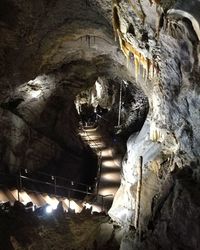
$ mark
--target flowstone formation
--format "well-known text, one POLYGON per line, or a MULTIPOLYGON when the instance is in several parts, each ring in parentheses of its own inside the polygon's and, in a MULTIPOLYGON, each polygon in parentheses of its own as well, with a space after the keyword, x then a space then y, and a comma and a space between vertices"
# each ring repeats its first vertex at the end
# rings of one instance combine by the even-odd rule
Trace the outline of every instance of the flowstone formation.
MULTIPOLYGON (((138 179, 139 156, 143 158, 142 181, 139 223, 140 238, 143 242, 137 245, 138 249, 180 249, 199 249, 198 240, 184 239, 180 234, 191 235, 190 228, 184 224, 192 220, 187 210, 191 208, 199 220, 199 207, 191 196, 191 188, 196 195, 199 191, 199 179, 200 139, 199 132, 200 118, 199 75, 199 17, 196 10, 200 10, 199 1, 186 2, 182 1, 113 1, 113 26, 116 38, 127 60, 127 67, 135 76, 137 83, 143 90, 149 100, 149 112, 144 125, 140 132, 131 136, 127 143, 127 151, 122 164, 122 176, 121 185, 114 199, 113 205, 109 212, 110 216, 122 226, 135 226, 136 198, 138 179), (175 213, 179 220, 175 219, 175 213)), ((132 249, 133 245, 131 234, 122 241, 121 249, 132 249)), ((199 229, 198 222, 194 227, 197 233, 199 229)), ((194 238, 199 237, 194 232, 194 238)))

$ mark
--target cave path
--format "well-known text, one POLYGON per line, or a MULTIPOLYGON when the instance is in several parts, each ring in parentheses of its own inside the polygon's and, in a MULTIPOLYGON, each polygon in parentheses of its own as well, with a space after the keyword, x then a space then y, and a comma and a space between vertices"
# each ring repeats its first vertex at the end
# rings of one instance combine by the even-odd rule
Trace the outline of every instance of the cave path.
POLYGON ((102 136, 102 134, 98 128, 86 127, 85 127, 80 134, 83 140, 95 151, 98 156, 99 160, 99 169, 97 179, 98 185, 97 191, 99 195, 103 195, 104 197, 104 201, 103 203, 105 211, 109 209, 112 203, 114 196, 118 189, 120 185, 120 167, 121 161, 119 156, 115 155, 115 151, 113 147, 109 145, 108 140, 109 139, 104 136, 102 136))

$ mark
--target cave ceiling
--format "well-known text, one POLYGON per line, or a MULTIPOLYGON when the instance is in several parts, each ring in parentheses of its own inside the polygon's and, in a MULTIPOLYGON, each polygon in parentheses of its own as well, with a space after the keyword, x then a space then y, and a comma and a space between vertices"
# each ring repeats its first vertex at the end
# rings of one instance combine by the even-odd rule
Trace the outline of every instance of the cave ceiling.
MULTIPOLYGON (((105 75, 109 78, 121 77, 127 74, 127 70, 124 66, 124 58, 117 44, 114 40, 111 19, 111 1, 82 1, 78 0, 72 1, 41 1, 37 2, 31 1, 12 1, 3 0, 0 4, 0 25, 1 37, 0 42, 1 68, 0 73, 1 81, 1 85, 5 90, 9 91, 16 86, 34 79, 37 75, 62 72, 62 79, 71 84, 91 84, 97 79, 99 75, 105 75)), ((5 91, 3 94, 5 98, 5 91)))

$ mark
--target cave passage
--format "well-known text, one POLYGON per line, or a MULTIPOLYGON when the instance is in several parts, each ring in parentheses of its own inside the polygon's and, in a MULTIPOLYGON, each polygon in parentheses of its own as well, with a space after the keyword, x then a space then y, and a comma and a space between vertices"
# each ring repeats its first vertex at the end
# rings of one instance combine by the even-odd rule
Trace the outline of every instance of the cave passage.
POLYGON ((199 194, 200 176, 200 91, 199 87, 200 73, 200 0, 170 0, 166 1, 154 0, 47 0, 0 0, 0 211, 0 250, 50 249, 87 250, 169 250, 199 250, 200 214, 199 194))

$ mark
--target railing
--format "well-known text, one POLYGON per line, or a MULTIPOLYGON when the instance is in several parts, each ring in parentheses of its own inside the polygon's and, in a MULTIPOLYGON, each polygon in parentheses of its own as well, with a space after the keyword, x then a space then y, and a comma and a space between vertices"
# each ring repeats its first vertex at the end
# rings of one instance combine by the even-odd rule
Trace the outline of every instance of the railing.
MULTIPOLYGON (((31 192, 40 193, 46 193, 60 197, 64 197, 68 198, 69 202, 72 198, 75 198, 79 200, 84 200, 86 196, 90 196, 94 195, 94 196, 96 200, 100 197, 101 205, 101 210, 103 211, 105 210, 104 205, 105 198, 106 198, 110 196, 114 196, 111 194, 107 195, 103 196, 105 195, 96 194, 89 190, 81 190, 77 188, 76 187, 74 182, 72 186, 68 186, 58 185, 59 184, 55 181, 56 179, 54 175, 54 182, 50 182, 36 179, 23 175, 22 176, 21 170, 19 174, 7 174, 3 172, 0 172, 0 176, 5 176, 3 177, 11 178, 12 184, 12 185, 16 187, 18 191, 18 201, 20 201, 20 191, 23 190, 31 192), (38 184, 36 189, 36 185, 33 186, 32 184, 38 184), (82 199, 81 199, 80 195, 83 195, 82 199), (48 186, 50 189, 46 190, 48 186), (43 191, 39 190, 38 189, 43 189, 41 190, 43 191), (78 196, 77 198, 77 194, 79 194, 78 196)), ((0 183, 1 185, 0 186, 8 188, 6 184, 0 183)), ((94 201, 90 201, 91 204, 94 204, 94 201)), ((49 177, 51 175, 45 174, 49 177)))
POLYGON ((38 179, 42 178, 41 179, 46 181, 49 182, 49 181, 55 185, 62 185, 66 186, 66 185, 70 187, 71 186, 75 186, 82 190, 89 191, 93 190, 93 189, 92 185, 88 185, 84 183, 80 182, 77 182, 73 180, 59 176, 53 175, 48 174, 40 171, 32 172, 30 170, 23 168, 21 168, 19 174, 28 177, 32 177, 38 179))
POLYGON ((99 147, 97 143, 91 138, 87 132, 88 131, 83 129, 85 128, 81 127, 81 131, 85 133, 86 137, 91 141, 92 141, 92 143, 97 147, 93 148, 93 149, 98 157, 98 168, 96 180, 95 191, 98 196, 99 186, 99 185, 101 174, 102 160, 101 162, 102 156, 102 152, 99 148, 99 150, 96 149, 99 147))

